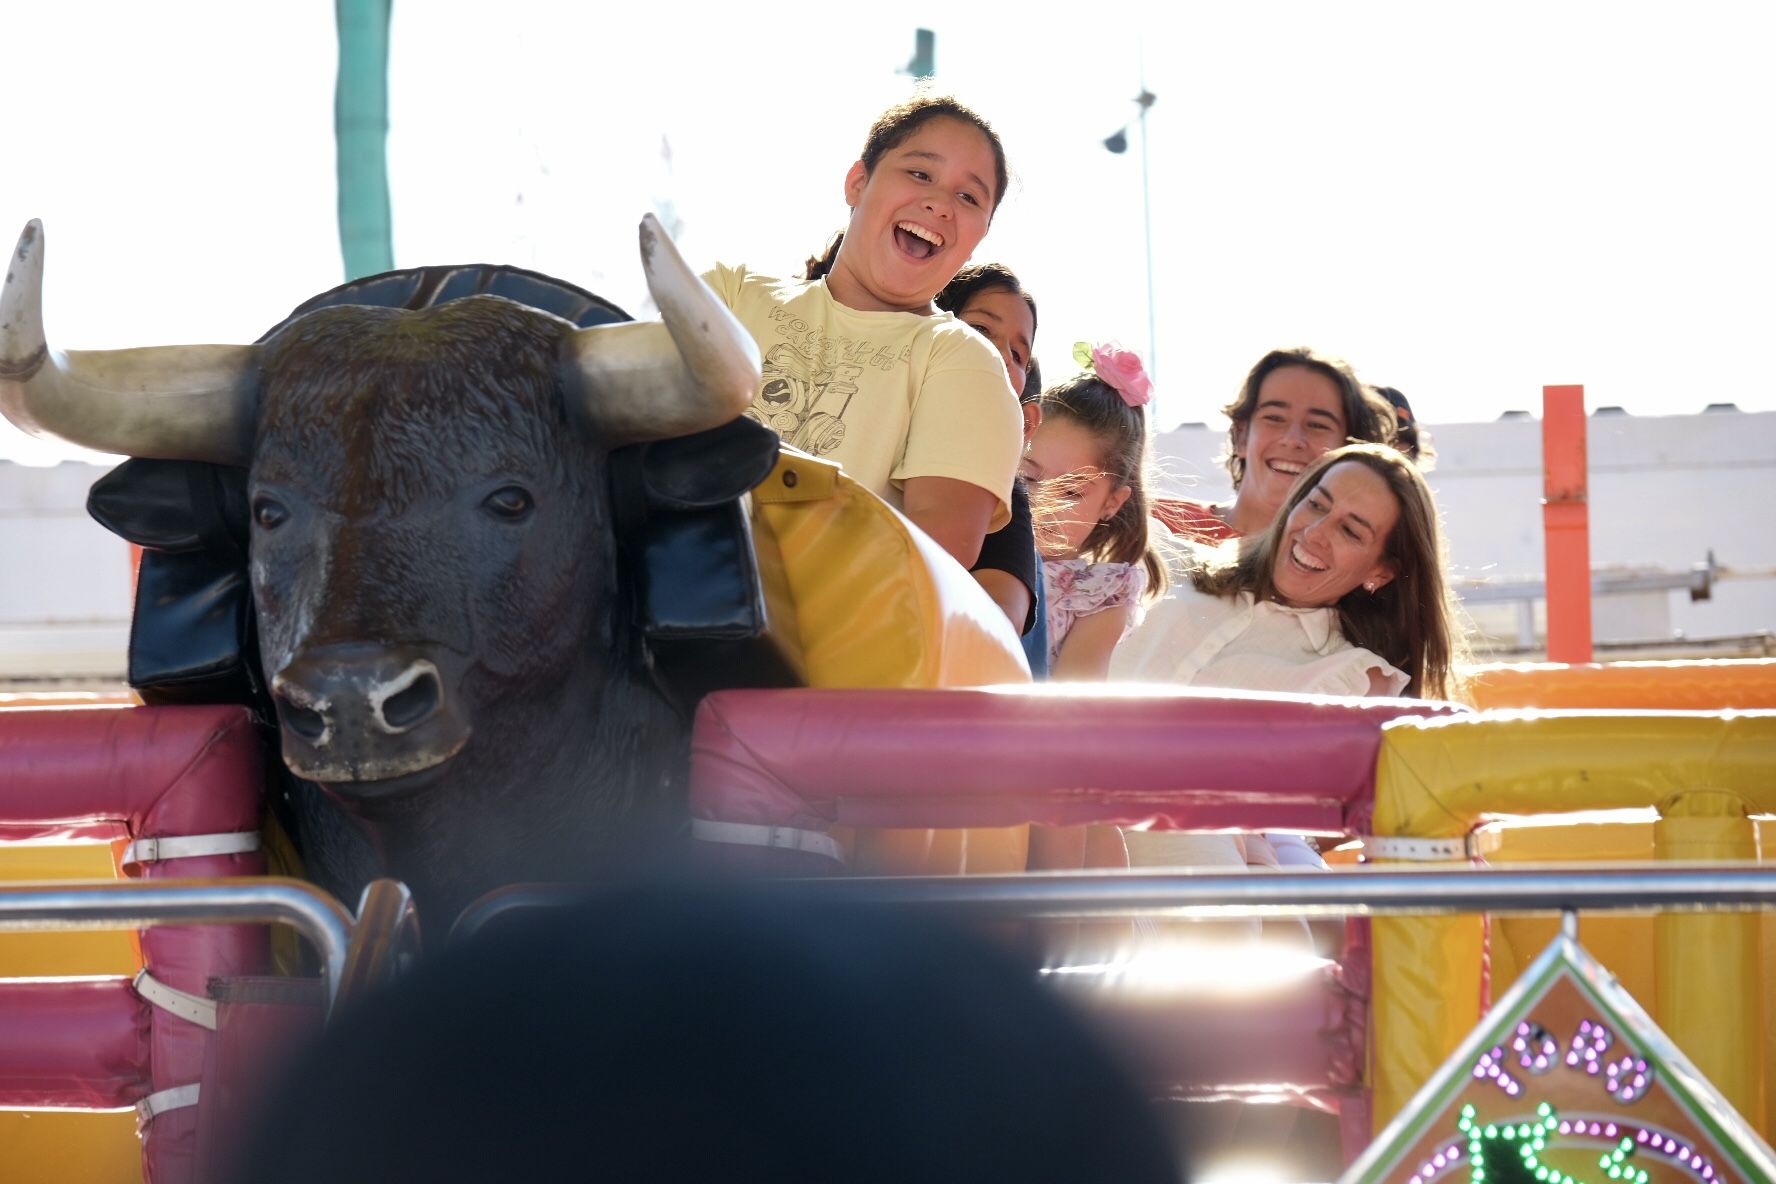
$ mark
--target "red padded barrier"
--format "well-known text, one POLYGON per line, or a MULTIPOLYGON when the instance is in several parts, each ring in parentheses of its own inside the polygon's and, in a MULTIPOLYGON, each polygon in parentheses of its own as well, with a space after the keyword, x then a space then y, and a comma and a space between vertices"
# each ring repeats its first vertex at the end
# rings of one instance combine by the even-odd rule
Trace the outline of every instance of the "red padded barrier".
POLYGON ((0 1106, 11 1108, 117 1108, 132 1105, 148 1092, 150 1006, 137 997, 124 978, 81 981, 0 981, 0 1096, 0 1106))
POLYGON ((715 821, 821 829, 834 824, 873 827, 952 828, 1154 821, 1171 828, 1277 830, 1339 834, 1361 829, 1367 820, 1382 724, 1397 717, 1464 711, 1456 704, 1206 691, 1170 686, 1049 684, 1045 686, 946 690, 749 690, 712 693, 698 708, 689 794, 694 817, 715 821))
POLYGON ((244 1178, 239 1161, 242 1145, 259 1122, 264 1093, 279 1081, 290 1062, 323 1027, 326 1005, 323 985, 319 979, 253 978, 223 980, 213 991, 218 1003, 218 1030, 209 1045, 203 1092, 199 1105, 198 1179, 208 1180, 244 1178))
MULTIPOLYGON (((256 829, 259 822, 260 744, 244 707, 195 706, 118 708, 106 707, 3 711, 0 720, 0 839, 112 838, 204 834, 256 829), (251 793, 227 792, 244 776, 251 793)), ((251 874, 244 869, 221 874, 251 874)))
MULTIPOLYGON (((713 693, 702 702, 694 729, 690 797, 694 818, 821 831, 831 826, 943 828, 1155 822, 1170 828, 1363 833, 1368 828, 1382 725, 1398 717, 1466 712, 1455 704, 1210 691, 1164 685, 1052 685, 946 690, 750 690, 713 693)), ((1153 1080, 1198 1096, 1261 1083, 1296 1092, 1302 1101, 1339 1111, 1347 1130, 1366 1120, 1365 1065, 1369 975, 1367 924, 1347 925, 1347 946, 1338 970, 1280 999, 1205 1007, 1183 1016, 1128 1010, 1115 1018, 1145 1047, 1153 1080)), ((733 846, 761 857, 802 853, 733 846)), ((777 864, 779 874, 804 874, 777 864)))
MULTIPOLYGON (((0 839, 132 839, 257 832, 261 821, 263 767, 260 740, 246 708, 226 706, 0 710, 0 839)), ((145 965, 160 982, 202 997, 210 978, 264 973, 269 967, 268 939, 264 927, 153 927, 140 935, 145 965)), ((209 1032, 161 1009, 148 1008, 148 1078, 135 1096, 201 1081, 209 1032)), ((146 1129, 143 1170, 150 1184, 192 1180, 195 1160, 196 1108, 183 1108, 160 1114, 146 1129)), ((134 871, 142 879, 242 876, 265 872, 262 852, 178 858, 140 864, 134 871)), ((99 1056, 106 1063, 128 1063, 121 1034, 108 1025, 90 1032, 83 1041, 117 1040, 117 1048, 89 1049, 72 1029, 67 1031, 69 1097, 53 1104, 79 1107, 82 1064, 99 1056)))

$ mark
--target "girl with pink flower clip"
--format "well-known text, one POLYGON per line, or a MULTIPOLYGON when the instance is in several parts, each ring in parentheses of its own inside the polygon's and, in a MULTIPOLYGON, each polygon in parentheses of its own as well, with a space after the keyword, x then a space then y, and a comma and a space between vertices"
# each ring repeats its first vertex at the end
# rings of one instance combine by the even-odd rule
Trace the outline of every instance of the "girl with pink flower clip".
POLYGON ((1079 343, 1073 353, 1086 372, 1042 394, 1042 417, 1023 465, 1023 476, 1034 484, 1038 547, 1043 556, 1051 679, 1103 679, 1117 643, 1138 623, 1144 602, 1164 592, 1167 572, 1149 537, 1146 470, 1148 441, 1145 409, 1153 388, 1138 354, 1114 346, 1079 343))

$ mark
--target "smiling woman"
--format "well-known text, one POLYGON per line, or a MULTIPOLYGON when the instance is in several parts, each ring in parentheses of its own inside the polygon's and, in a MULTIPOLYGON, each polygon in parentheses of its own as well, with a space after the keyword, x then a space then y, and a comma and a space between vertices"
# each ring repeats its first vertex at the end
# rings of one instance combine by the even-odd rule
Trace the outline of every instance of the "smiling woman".
POLYGON ((1327 452, 1308 465, 1267 532, 1199 553, 1188 578, 1149 610, 1145 623, 1116 651, 1113 676, 1236 689, 1448 698, 1456 691, 1454 666, 1459 640, 1443 575, 1443 550, 1432 495, 1415 467, 1389 445, 1353 444, 1327 452))
POLYGON ((1359 381, 1348 363, 1305 347, 1269 351, 1251 370, 1234 400, 1221 410, 1230 420, 1225 461, 1236 492, 1232 501, 1212 506, 1182 501, 1165 501, 1156 505, 1156 516, 1173 531, 1202 542, 1261 533, 1271 525, 1295 481, 1310 462, 1330 449, 1352 441, 1387 443, 1393 440, 1397 426, 1391 408, 1359 381))

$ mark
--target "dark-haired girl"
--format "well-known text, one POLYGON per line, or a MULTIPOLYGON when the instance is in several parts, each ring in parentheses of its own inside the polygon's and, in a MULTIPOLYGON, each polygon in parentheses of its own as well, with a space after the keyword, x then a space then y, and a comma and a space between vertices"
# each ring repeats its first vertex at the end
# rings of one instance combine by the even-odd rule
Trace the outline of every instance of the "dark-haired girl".
POLYGON ((718 266, 704 277, 758 341, 763 359, 763 387, 749 414, 802 450, 840 463, 850 476, 897 507, 967 568, 976 561, 984 535, 1009 521, 1011 486, 1021 444, 1017 401, 998 353, 971 328, 935 309, 933 299, 960 270, 985 234, 1008 182, 1004 154, 997 136, 981 117, 952 99, 920 98, 891 109, 876 121, 843 187, 851 212, 845 232, 805 280, 776 280, 739 267, 718 266))
MULTIPOLYGON (((952 314, 986 338, 999 351, 1013 389, 1019 391, 1023 443, 1027 449, 1040 422, 1041 375, 1032 351, 1037 325, 1037 303, 1011 269, 997 262, 965 267, 935 299, 936 307, 952 314)), ((1033 677, 1044 678, 1047 672, 1047 646, 1040 558, 1036 550, 1028 492, 1022 480, 1013 484, 1010 522, 987 535, 971 574, 1019 630, 1033 677)))

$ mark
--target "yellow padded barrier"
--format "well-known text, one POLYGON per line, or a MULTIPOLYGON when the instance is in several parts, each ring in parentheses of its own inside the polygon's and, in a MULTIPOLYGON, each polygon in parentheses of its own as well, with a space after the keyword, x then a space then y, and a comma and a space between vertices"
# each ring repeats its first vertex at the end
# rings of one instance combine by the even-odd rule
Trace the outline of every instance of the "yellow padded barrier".
MULTIPOLYGON (((1766 911, 1760 915, 1762 959, 1761 980, 1765 987, 1765 1005, 1760 1062, 1765 1066, 1776 1067, 1776 911, 1766 911)), ((1759 1128, 1766 1140, 1776 1139, 1776 1078, 1767 1075, 1764 1084, 1765 1107, 1763 1121, 1759 1128)), ((1776 859, 1776 818, 1765 817, 1757 820, 1760 849, 1764 860, 1776 859)), ((1757 1042, 1748 1040, 1750 1047, 1757 1049, 1757 1042)))
POLYGON ((1030 681, 1027 665, 1012 626, 972 578, 946 553, 887 504, 851 480, 836 465, 786 449, 772 473, 752 494, 754 536, 774 632, 786 627, 791 656, 809 686, 865 688, 970 686, 1030 681))
MULTIPOLYGON (((0 933, 0 978, 111 975, 129 977, 140 968, 140 952, 133 933, 126 931, 72 931, 43 933, 0 933)), ((0 844, 0 881, 43 881, 115 878, 117 874, 111 847, 104 844, 64 845, 0 844)))
MULTIPOLYGON (((1619 815, 1557 817, 1530 825, 1513 825, 1497 828, 1485 858, 1490 865, 1504 865, 1529 862, 1650 862, 1655 858, 1652 820, 1616 821, 1619 815)), ((1653 935, 1651 915, 1613 913, 1580 913, 1580 940, 1650 1012, 1656 1009, 1657 1000, 1653 935)), ((1522 969, 1555 938, 1561 921, 1555 916, 1492 914, 1489 948, 1491 993, 1496 999, 1513 985, 1522 969)))
POLYGON ((1551 663, 1521 663, 1478 666, 1467 670, 1467 690, 1474 705, 1482 709, 1538 707, 1556 709, 1595 708, 1697 710, 1776 708, 1776 659, 1629 662, 1574 665, 1551 663))
MULTIPOLYGON (((1776 711, 1723 714, 1663 712, 1492 712, 1478 716, 1396 720, 1385 727, 1378 765, 1374 830, 1379 836, 1459 838, 1490 818, 1598 810, 1659 808, 1676 814, 1689 791, 1710 791, 1732 799, 1737 816, 1776 813, 1776 711)), ((1389 1121, 1459 1043, 1479 1017, 1479 992, 1450 985, 1479 983, 1484 954, 1481 918, 1387 918, 1374 922, 1374 1000, 1371 1072, 1377 1128, 1389 1121)), ((1709 1073, 1712 1067, 1696 1051, 1718 1038, 1716 1017, 1682 1007, 1654 1013, 1671 1036, 1709 1073)), ((1724 983, 1709 965, 1690 962, 1693 972, 1716 980, 1719 990, 1763 999, 1760 982, 1724 983)), ((1756 1090, 1727 1095, 1755 1124, 1765 1111, 1756 1090)), ((1744 844, 1738 839, 1708 851, 1715 859, 1744 852, 1744 844)), ((1762 955, 1750 950, 1748 966, 1762 955)))
POLYGON ((11 1184, 135 1184, 142 1179, 142 1149, 135 1129, 136 1114, 133 1108, 125 1111, 0 1111, 0 1178, 11 1184))
MULTIPOLYGON (((0 1179, 16 1184, 131 1184, 141 1178, 141 1146, 135 1132, 135 1112, 111 1113, 36 1111, 0 1111, 0 1179)), ((132 976, 142 963, 134 933, 126 931, 85 932, 0 934, 0 977, 100 975, 132 976)), ((108 878, 116 874, 111 848, 103 844, 67 845, 0 845, 0 879, 16 881, 108 878)))
MULTIPOLYGON (((141 1153, 133 1111, 118 1113, 32 1111, 0 1111, 0 1178, 19 1184, 129 1184, 141 1179, 141 1153)), ((0 934, 0 977, 111 975, 128 977, 141 967, 140 951, 133 933, 125 931, 0 934)), ((117 875, 112 850, 104 844, 66 845, 0 844, 0 880, 16 881, 106 878, 117 875)), ((55 692, 0 695, 0 709, 59 706, 125 706, 136 701, 131 692, 55 692)))
MULTIPOLYGON (((771 475, 752 492, 752 526, 774 635, 808 686, 840 688, 935 688, 1029 682, 1028 668, 1012 625, 967 572, 894 509, 847 477, 838 466, 786 448, 771 475)), ((848 836, 852 869, 865 874, 946 874, 1023 871, 1026 861, 1028 827, 959 830, 868 830, 848 836)))

